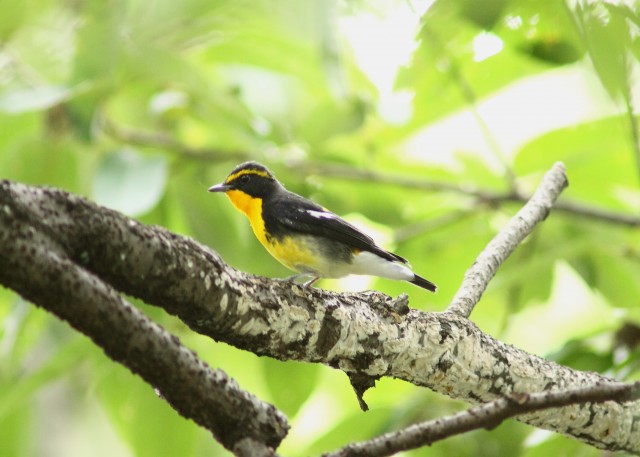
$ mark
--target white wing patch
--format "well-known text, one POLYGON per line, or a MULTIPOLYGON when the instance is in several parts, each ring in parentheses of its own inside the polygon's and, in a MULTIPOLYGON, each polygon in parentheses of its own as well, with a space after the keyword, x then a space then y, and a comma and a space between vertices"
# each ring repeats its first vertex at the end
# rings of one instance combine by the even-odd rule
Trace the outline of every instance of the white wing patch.
POLYGON ((338 216, 334 214, 329 212, 310 210, 302 210, 302 209, 299 211, 305 212, 311 216, 318 219, 336 219, 339 217, 338 216))

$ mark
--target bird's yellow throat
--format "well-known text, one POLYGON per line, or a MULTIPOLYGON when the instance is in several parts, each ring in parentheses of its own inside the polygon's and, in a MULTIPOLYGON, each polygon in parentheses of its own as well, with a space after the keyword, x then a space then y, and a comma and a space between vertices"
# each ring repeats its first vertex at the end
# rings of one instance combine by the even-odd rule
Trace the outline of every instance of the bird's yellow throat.
POLYGON ((266 247, 268 246, 262 213, 262 199, 254 197, 244 192, 237 190, 228 190, 226 194, 236 209, 246 215, 249 220, 255 235, 262 244, 266 247))

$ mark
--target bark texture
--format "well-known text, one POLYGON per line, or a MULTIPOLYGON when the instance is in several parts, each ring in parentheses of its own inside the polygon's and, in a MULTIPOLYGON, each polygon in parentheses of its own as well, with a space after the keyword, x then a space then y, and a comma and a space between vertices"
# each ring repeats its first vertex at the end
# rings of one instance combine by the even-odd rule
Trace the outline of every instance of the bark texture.
MULTIPOLYGON (((0 254, 5 258, 0 267, 0 281, 39 305, 49 309, 49 302, 30 292, 29 283, 16 287, 11 270, 25 269, 26 277, 44 275, 55 281, 60 277, 39 260, 30 262, 29 250, 40 248, 48 254, 64 253, 70 264, 86 272, 88 281, 96 277, 118 290, 140 298, 179 317, 195 331, 246 350, 280 359, 325 363, 362 379, 390 376, 474 403, 491 401, 506 395, 530 393, 613 382, 599 374, 572 370, 527 353, 484 334, 468 319, 456 313, 427 313, 407 308, 406 297, 395 299, 377 292, 353 294, 335 293, 297 285, 285 280, 272 280, 244 274, 226 265, 216 253, 190 239, 173 234, 162 228, 143 225, 120 214, 59 190, 30 187, 5 181, 0 184, 0 254), (22 249, 12 248, 19 241, 22 249)), ((631 402, 586 403, 553 410, 532 412, 519 418, 524 422, 571 436, 604 449, 640 452, 640 400, 631 402)), ((74 286, 58 293, 74 295, 74 286)))
MULTIPOLYGON (((285 436, 289 427, 285 416, 274 407, 243 390, 221 370, 213 370, 172 335, 124 300, 115 289, 84 267, 90 262, 87 251, 79 252, 84 260, 68 258, 64 237, 69 232, 55 234, 55 230, 74 225, 77 221, 60 211, 51 211, 44 202, 40 202, 37 220, 32 220, 31 208, 19 205, 7 204, 7 194, 0 192, 0 283, 15 290, 28 300, 50 311, 92 339, 112 359, 121 363, 140 376, 163 396, 177 412, 211 431, 221 444, 238 455, 273 455, 273 451, 285 436), (246 448, 251 442, 253 453, 240 452, 246 448)), ((69 198, 68 209, 79 199, 65 194, 69 198)), ((0 187, 3 191, 8 189, 9 184, 4 181, 0 187)), ((19 186, 19 191, 29 191, 25 186, 19 186)), ((47 193, 29 192, 31 196, 47 193)))

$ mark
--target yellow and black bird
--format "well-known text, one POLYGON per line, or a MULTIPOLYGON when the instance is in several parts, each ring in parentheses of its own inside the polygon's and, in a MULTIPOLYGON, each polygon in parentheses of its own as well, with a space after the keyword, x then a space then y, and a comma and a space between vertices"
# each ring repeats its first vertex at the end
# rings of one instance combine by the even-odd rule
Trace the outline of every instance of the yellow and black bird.
POLYGON ((407 260, 376 245, 373 239, 337 215, 301 196, 286 190, 267 168, 256 162, 247 162, 236 166, 222 183, 208 188, 209 192, 225 192, 235 207, 248 217, 255 235, 273 257, 290 269, 313 278, 305 285, 309 285, 321 278, 340 278, 350 274, 369 275, 407 281, 432 292, 436 292, 436 284, 416 274, 410 269, 407 260))

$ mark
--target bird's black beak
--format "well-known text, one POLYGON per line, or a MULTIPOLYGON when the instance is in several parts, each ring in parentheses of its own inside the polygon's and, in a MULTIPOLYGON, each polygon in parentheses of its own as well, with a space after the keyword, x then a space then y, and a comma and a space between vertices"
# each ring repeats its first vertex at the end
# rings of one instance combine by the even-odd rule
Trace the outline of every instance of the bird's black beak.
POLYGON ((227 191, 232 189, 233 188, 229 185, 224 183, 220 183, 209 188, 207 192, 227 192, 227 191))

